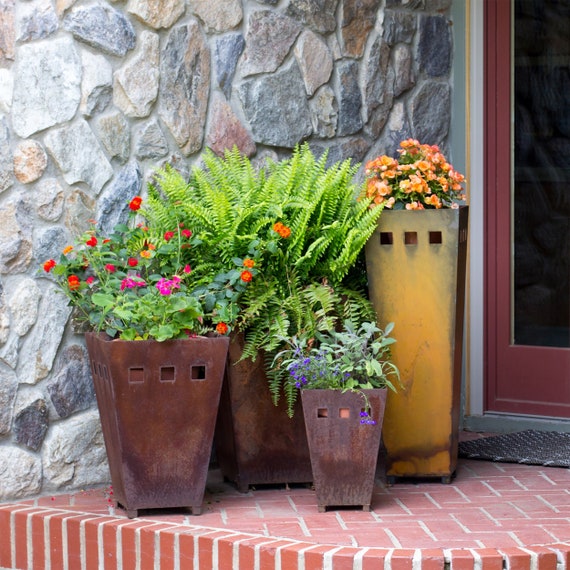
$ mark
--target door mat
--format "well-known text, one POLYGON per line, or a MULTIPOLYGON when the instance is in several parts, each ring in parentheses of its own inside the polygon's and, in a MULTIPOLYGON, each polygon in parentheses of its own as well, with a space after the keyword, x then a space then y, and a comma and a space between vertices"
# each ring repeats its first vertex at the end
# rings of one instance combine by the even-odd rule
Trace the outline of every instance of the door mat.
POLYGON ((565 467, 570 468, 570 433, 530 430, 459 442, 459 457, 494 461, 499 462, 515 463, 556 467, 565 467))

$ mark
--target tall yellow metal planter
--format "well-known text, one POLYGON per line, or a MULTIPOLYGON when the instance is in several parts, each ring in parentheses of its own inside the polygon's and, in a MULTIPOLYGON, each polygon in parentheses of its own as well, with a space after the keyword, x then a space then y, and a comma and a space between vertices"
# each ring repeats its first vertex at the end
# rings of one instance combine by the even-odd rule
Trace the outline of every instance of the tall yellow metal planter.
POLYGON ((467 246, 468 206, 457 209, 414 211, 383 211, 376 231, 367 243, 366 254, 370 296, 377 313, 380 326, 394 321, 396 342, 393 348, 393 360, 400 370, 403 387, 397 393, 389 392, 387 400, 383 428, 383 439, 387 454, 387 475, 390 483, 399 477, 438 477, 448 483, 455 472, 457 462, 460 407, 462 353, 465 298, 465 277, 467 246))

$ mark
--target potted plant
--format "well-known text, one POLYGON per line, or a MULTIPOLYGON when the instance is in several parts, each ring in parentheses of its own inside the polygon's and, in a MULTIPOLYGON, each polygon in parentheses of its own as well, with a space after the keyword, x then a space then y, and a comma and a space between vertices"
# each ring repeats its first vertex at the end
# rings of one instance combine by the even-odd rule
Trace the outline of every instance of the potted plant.
POLYGON ((465 198, 462 186, 465 178, 454 170, 437 147, 410 139, 402 142, 398 159, 384 155, 369 162, 365 166, 367 178, 364 194, 373 204, 386 207, 376 229, 366 245, 366 258, 370 296, 380 321, 397 321, 401 334, 392 356, 401 373, 403 389, 388 396, 383 434, 387 455, 387 471, 390 482, 397 477, 438 477, 449 483, 456 467, 458 449, 467 241, 468 207, 459 203, 465 198))
POLYGON ((130 223, 117 225, 110 236, 101 235, 95 226, 78 238, 74 245, 67 246, 58 261, 52 259, 43 263, 43 269, 52 276, 72 307, 75 324, 85 333, 113 486, 115 499, 131 518, 142 508, 191 507, 193 514, 199 514, 202 503, 229 340, 227 333, 237 315, 237 300, 247 287, 247 281, 240 278, 245 269, 211 275, 208 279, 192 274, 193 257, 199 246, 191 230, 180 223, 161 233, 140 214, 142 199, 137 196, 130 201, 130 223))
POLYGON ((248 259, 252 272, 250 284, 239 300, 239 312, 232 331, 226 380, 224 384, 216 434, 216 452, 223 474, 245 492, 250 484, 308 482, 312 478, 302 413, 294 414, 297 394, 287 381, 282 369, 271 367, 275 354, 283 348, 282 339, 301 333, 309 335, 334 328, 346 320, 356 323, 363 319, 373 320, 375 316, 367 295, 363 247, 376 226, 381 211, 369 209, 370 199, 357 200, 358 188, 352 181, 358 167, 347 161, 328 166, 326 154, 317 159, 306 144, 296 148, 290 157, 280 160, 269 160, 258 168, 235 149, 220 157, 208 152, 203 157, 203 165, 193 169, 188 180, 172 169, 162 170, 149 197, 158 219, 167 227, 178 219, 193 228, 206 256, 199 262, 205 272, 214 266, 223 272, 237 260, 248 259))
POLYGON ((394 391, 399 380, 398 368, 390 361, 391 346, 396 341, 389 336, 393 328, 393 323, 382 330, 373 322, 363 322, 357 329, 347 322, 340 331, 317 332, 313 338, 302 335, 289 339, 287 348, 276 355, 273 366, 285 369, 289 376, 289 384, 300 391, 309 447, 313 478, 319 512, 324 512, 328 506, 350 506, 361 505, 367 512, 370 508, 382 428, 387 389, 394 391))

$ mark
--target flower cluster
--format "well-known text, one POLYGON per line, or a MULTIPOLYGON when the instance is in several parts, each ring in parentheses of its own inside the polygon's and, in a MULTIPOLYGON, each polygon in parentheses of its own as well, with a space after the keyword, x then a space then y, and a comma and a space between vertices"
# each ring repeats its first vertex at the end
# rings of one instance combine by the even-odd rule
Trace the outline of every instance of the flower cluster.
POLYGON ((205 278, 203 273, 194 275, 191 262, 192 254, 199 258, 200 241, 194 240, 192 231, 182 225, 168 232, 154 232, 151 224, 136 223, 136 219, 141 217, 142 198, 138 196, 129 201, 130 224, 118 224, 109 236, 101 236, 95 226, 78 238, 75 244, 64 249, 59 260, 49 259, 42 264, 44 272, 51 274, 73 307, 75 322, 91 330, 106 332, 109 336, 130 340, 152 338, 160 341, 211 332, 224 335, 230 332, 238 314, 237 301, 256 273, 252 259, 234 260, 238 269, 205 278))
MULTIPOLYGON (((272 365, 285 367, 289 374, 291 383, 298 389, 329 389, 361 392, 366 389, 387 387, 395 391, 395 386, 389 377, 394 377, 399 383, 399 370, 390 360, 390 346, 396 341, 388 336, 393 329, 393 325, 389 324, 384 331, 371 322, 363 322, 358 330, 354 330, 347 322, 342 331, 332 331, 326 334, 318 333, 315 338, 297 337, 288 340, 288 348, 278 353, 272 365)), ((360 423, 365 424, 373 423, 368 404, 362 409, 360 423)))
POLYGON ((365 193, 367 197, 373 199, 373 204, 395 209, 399 207, 414 210, 450 208, 459 208, 458 200, 465 200, 462 184, 465 180, 464 176, 453 169, 436 145, 420 144, 417 140, 409 139, 400 143, 400 160, 384 155, 380 156, 366 164, 365 173, 367 178, 365 193))

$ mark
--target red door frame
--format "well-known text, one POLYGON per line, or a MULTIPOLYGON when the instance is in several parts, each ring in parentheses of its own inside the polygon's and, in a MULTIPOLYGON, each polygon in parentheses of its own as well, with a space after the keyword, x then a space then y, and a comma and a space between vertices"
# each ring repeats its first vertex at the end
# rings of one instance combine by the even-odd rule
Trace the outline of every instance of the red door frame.
POLYGON ((570 418, 570 349, 563 349, 512 345, 511 337, 511 104, 511 2, 506 0, 486 0, 485 5, 485 148, 484 152, 485 168, 485 351, 485 411, 536 416, 570 418), (551 381, 558 377, 558 384, 551 381))

